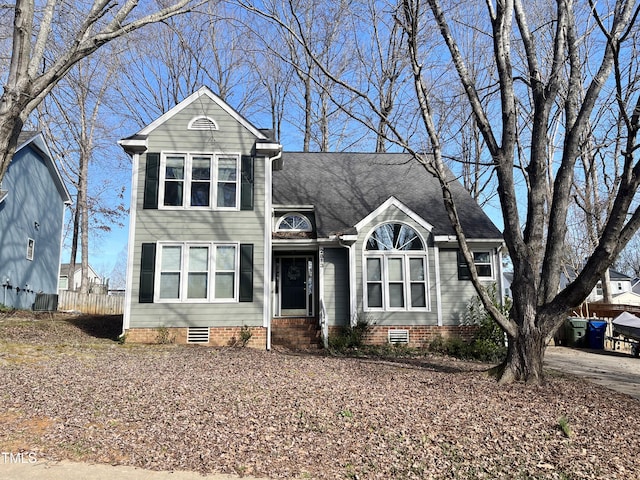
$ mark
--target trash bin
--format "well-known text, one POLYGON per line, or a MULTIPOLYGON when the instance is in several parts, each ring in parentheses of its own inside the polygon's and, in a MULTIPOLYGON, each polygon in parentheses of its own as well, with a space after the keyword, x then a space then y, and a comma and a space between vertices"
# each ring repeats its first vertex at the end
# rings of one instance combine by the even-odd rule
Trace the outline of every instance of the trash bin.
POLYGON ((605 321, 589 320, 587 328, 587 344, 588 348, 593 349, 597 349, 601 350, 604 349, 605 334, 607 326, 607 322, 605 321))
POLYGON ((584 319, 580 318, 569 317, 565 323, 565 337, 567 346, 572 347, 584 347, 587 330, 588 321, 584 319))

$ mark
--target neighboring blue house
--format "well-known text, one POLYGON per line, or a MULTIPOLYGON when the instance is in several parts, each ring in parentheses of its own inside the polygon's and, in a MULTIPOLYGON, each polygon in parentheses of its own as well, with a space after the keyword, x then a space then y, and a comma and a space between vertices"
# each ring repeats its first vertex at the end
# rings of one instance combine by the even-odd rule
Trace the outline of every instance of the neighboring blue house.
POLYGON ((22 132, 19 137, 17 150, 0 185, 0 287, 0 303, 13 308, 31 309, 37 293, 57 294, 57 288, 61 254, 63 224, 66 206, 71 204, 71 199, 41 132, 22 132))

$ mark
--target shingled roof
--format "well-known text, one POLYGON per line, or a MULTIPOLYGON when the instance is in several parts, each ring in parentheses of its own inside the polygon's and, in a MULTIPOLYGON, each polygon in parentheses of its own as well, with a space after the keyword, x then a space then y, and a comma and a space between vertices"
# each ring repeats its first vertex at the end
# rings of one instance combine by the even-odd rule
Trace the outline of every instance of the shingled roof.
MULTIPOLYGON (((333 234, 355 233, 354 226, 388 199, 393 196, 433 226, 433 235, 454 235, 445 210, 438 181, 407 154, 379 153, 352 153, 284 152, 283 157, 283 169, 273 173, 273 205, 314 205, 318 237, 327 237, 333 234)), ((480 238, 495 239, 502 238, 502 234, 459 182, 454 181, 451 185, 464 230, 468 238, 480 238)))

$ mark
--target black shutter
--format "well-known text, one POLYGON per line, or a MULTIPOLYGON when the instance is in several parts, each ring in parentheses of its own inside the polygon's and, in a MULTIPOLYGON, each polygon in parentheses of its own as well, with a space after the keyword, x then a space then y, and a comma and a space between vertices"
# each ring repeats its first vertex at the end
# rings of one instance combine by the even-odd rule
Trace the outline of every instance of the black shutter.
POLYGON ((240 244, 240 273, 239 302, 253 302, 253 244, 240 244))
POLYGON ((242 155, 241 160, 241 189, 240 210, 253 210, 254 206, 254 157, 242 155))
POLYGON ((471 278, 470 271, 463 254, 459 249, 457 252, 458 277, 459 280, 470 280, 471 278))
POLYGON ((146 160, 145 181, 144 190, 143 209, 158 209, 159 172, 160 166, 160 153, 146 153, 146 160))
POLYGON ((139 303, 153 303, 154 295, 154 273, 155 267, 156 243, 142 243, 141 264, 140 282, 139 295, 139 303))

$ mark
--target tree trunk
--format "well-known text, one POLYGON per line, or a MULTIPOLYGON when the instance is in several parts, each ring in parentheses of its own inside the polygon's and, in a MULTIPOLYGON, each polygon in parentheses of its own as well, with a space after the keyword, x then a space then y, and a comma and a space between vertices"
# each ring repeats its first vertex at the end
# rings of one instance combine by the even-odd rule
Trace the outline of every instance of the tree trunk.
POLYGON ((507 356, 504 362, 493 369, 491 373, 496 376, 499 382, 503 384, 510 383, 516 381, 522 381, 532 384, 542 384, 544 380, 543 364, 546 345, 547 334, 541 331, 540 328, 530 328, 526 331, 519 327, 515 336, 508 336, 508 349, 507 356))

